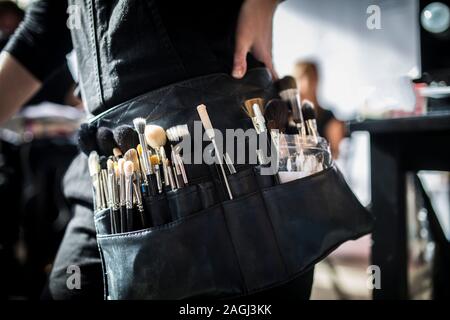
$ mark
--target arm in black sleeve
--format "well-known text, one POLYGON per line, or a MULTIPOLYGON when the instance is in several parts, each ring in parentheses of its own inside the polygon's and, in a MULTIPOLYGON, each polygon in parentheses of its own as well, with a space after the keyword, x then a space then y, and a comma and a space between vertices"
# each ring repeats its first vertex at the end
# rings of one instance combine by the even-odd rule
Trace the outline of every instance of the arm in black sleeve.
POLYGON ((44 81, 54 71, 65 62, 65 56, 72 48, 72 44, 70 32, 66 25, 67 17, 67 1, 63 0, 39 0, 31 3, 27 9, 24 21, 20 25, 4 49, 13 56, 39 80, 44 81))

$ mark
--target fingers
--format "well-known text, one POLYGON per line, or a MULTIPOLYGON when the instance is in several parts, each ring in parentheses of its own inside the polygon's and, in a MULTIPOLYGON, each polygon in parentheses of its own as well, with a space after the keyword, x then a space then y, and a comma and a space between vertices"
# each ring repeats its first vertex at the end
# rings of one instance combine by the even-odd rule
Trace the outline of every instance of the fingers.
POLYGON ((241 40, 238 39, 236 45, 234 56, 233 68, 232 72, 232 76, 237 79, 241 79, 245 74, 247 70, 247 63, 246 59, 249 48, 247 45, 242 44, 241 40))

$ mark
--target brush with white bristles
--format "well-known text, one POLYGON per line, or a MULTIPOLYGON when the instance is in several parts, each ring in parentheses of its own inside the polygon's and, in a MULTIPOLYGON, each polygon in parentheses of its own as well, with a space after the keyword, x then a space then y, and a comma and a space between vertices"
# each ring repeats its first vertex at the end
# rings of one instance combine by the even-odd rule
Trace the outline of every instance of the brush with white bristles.
MULTIPOLYGON (((175 175, 177 186, 181 188, 188 184, 187 174, 185 169, 183 160, 181 156, 181 147, 178 145, 171 144, 171 153, 172 163, 175 169, 175 175)), ((172 142, 178 142, 183 139, 190 136, 190 133, 187 125, 185 124, 183 125, 178 125, 170 128, 166 130, 167 138, 172 142)))
POLYGON ((190 135, 188 127, 185 123, 184 125, 180 125, 174 126, 166 130, 167 137, 169 141, 173 142, 177 142, 181 140, 181 139, 190 135))

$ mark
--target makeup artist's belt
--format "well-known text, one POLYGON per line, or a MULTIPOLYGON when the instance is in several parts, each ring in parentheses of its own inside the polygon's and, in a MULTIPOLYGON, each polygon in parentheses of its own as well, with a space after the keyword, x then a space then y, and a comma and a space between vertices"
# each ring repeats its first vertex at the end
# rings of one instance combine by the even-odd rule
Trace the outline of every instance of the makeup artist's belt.
MULTIPOLYGON (((234 200, 226 200, 203 166, 186 166, 191 183, 186 187, 147 199, 144 205, 150 214, 166 218, 159 226, 127 233, 111 234, 109 210, 98 211, 95 215, 98 243, 104 271, 105 295, 108 299, 174 299, 198 297, 228 298, 246 295, 282 284, 299 276, 345 241, 357 238, 371 231, 373 218, 358 201, 335 166, 308 177, 277 185, 273 177, 259 175, 257 166, 237 166, 237 173, 228 177, 234 200)), ((132 124, 132 120, 138 116, 146 118, 148 123, 158 124, 164 128, 186 123, 191 128, 199 119, 195 106, 205 103, 215 128, 250 128, 251 124, 241 109, 244 100, 255 97, 270 98, 273 94, 271 78, 265 69, 251 70, 243 80, 235 80, 224 74, 216 74, 186 81, 143 95, 107 111, 91 121, 97 125, 113 128, 123 124, 132 124)))

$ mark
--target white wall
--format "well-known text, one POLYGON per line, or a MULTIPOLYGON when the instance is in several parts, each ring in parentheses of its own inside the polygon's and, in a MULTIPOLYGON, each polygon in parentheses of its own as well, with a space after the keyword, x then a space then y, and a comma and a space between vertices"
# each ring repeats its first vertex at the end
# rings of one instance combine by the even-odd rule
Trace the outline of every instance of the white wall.
POLYGON ((343 118, 349 117, 370 97, 372 104, 382 107, 395 107, 414 104, 414 98, 405 86, 401 76, 411 75, 417 77, 420 67, 417 12, 418 8, 418 0, 387 0, 381 1, 371 0, 287 0, 278 7, 274 23, 274 58, 276 67, 281 76, 291 73, 293 64, 300 58, 311 58, 320 63, 322 75, 320 93, 321 103, 326 107, 332 107, 337 114, 343 118), (368 30, 366 23, 369 16, 366 12, 368 5, 377 4, 381 9, 381 30, 368 30))

